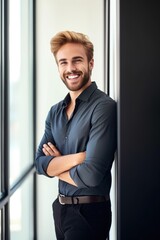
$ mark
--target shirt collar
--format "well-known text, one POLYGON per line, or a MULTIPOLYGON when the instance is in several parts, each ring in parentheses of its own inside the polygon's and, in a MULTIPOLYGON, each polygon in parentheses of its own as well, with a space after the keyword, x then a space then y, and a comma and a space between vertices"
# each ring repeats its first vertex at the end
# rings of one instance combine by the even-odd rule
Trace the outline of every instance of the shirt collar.
POLYGON ((97 88, 97 86, 95 82, 92 82, 90 86, 83 91, 78 97, 77 99, 79 99, 83 101, 88 101, 88 100, 92 94, 97 88))
MULTIPOLYGON (((92 94, 97 88, 97 86, 95 82, 92 82, 90 86, 83 91, 78 97, 77 99, 83 101, 88 101, 88 100, 92 94)), ((70 94, 68 93, 64 99, 63 102, 63 106, 67 106, 70 101, 70 94)))
POLYGON ((69 92, 64 99, 62 105, 65 107, 68 105, 71 99, 70 96, 69 92))

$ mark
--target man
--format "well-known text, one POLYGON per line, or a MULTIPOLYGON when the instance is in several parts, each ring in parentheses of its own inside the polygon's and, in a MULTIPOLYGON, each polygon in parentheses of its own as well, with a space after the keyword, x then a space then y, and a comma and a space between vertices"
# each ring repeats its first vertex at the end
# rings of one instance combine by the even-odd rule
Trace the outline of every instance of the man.
POLYGON ((111 185, 111 169, 116 147, 116 103, 111 98, 101 91, 97 89, 96 83, 91 81, 91 75, 94 64, 93 55, 93 45, 84 34, 68 31, 64 31, 56 34, 51 40, 51 49, 56 61, 61 79, 69 90, 68 95, 60 102, 54 105, 50 110, 46 119, 45 132, 38 148, 36 156, 36 169, 39 174, 43 174, 49 177, 57 177, 59 180, 59 193, 58 197, 53 204, 53 213, 55 224, 56 235, 58 240, 105 240, 108 236, 111 223, 111 207, 109 194, 111 185))

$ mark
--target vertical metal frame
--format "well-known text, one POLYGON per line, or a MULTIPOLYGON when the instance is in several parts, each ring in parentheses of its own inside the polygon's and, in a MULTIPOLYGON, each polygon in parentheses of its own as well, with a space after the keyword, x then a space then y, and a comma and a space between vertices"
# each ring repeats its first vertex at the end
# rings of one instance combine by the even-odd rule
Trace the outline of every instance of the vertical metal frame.
MULTIPOLYGON (((2 191, 4 195, 5 199, 7 199, 9 194, 9 155, 8 151, 9 131, 8 123, 9 115, 9 109, 8 104, 9 106, 8 81, 8 0, 2 0, 1 2, 2 12, 1 10, 2 18, 2 41, 1 45, 2 51, 2 69, 1 73, 2 81, 2 120, 2 124, 1 122, 2 130, 1 134, 2 144, 1 155, 2 159, 1 163, 2 171, 2 191)), ((2 211, 2 237, 9 240, 10 239, 9 226, 10 226, 9 219, 9 202, 7 202, 2 211)))
MULTIPOLYGON (((37 137, 36 130, 36 119, 37 113, 36 108, 37 110, 36 97, 37 99, 36 90, 36 78, 37 80, 36 71, 36 0, 33 0, 32 7, 33 7, 32 11, 33 15, 33 73, 32 71, 33 77, 33 132, 34 136, 33 137, 33 144, 34 144, 33 148, 33 152, 37 151, 36 150, 36 135, 37 137)), ((34 171, 33 182, 33 208, 34 206, 33 215, 34 233, 34 240, 37 240, 37 175, 34 171)), ((34 155, 33 158, 34 160, 34 155)))
POLYGON ((4 189, 8 191, 9 184, 8 183, 8 167, 9 169, 8 162, 8 139, 9 135, 8 128, 8 105, 9 101, 8 86, 8 2, 7 0, 3 0, 1 1, 2 5, 2 41, 1 45, 2 53, 1 75, 1 88, 2 86, 1 93, 2 103, 1 108, 2 112, 1 121, 1 134, 2 146, 1 144, 2 150, 1 155, 2 159, 5 159, 5 161, 2 161, 2 192, 4 192, 4 189), (5 173, 4 175, 4 171, 5 169, 5 173))
POLYGON ((1 13, 2 21, 1 25, 2 33, 2 41, 1 45, 2 55, 2 60, 1 79, 2 89, 1 94, 2 102, 1 111, 2 109, 1 128, 1 139, 2 143, 1 148, 1 160, 2 176, 1 174, 2 188, 3 200, 2 205, 3 203, 2 213, 1 218, 2 216, 2 239, 10 239, 10 233, 9 228, 10 224, 9 219, 9 197, 8 199, 9 193, 9 155, 8 151, 9 141, 9 102, 8 85, 9 87, 8 78, 8 23, 8 0, 2 0, 1 3, 1 8, 2 6, 1 13))
MULTIPOLYGON (((109 90, 110 88, 109 82, 110 76, 110 60, 109 62, 110 54, 110 0, 104 0, 103 5, 103 14, 104 18, 103 22, 104 26, 104 90, 109 96, 110 92, 109 90)), ((110 238, 109 236, 107 240, 110 240, 110 238)))

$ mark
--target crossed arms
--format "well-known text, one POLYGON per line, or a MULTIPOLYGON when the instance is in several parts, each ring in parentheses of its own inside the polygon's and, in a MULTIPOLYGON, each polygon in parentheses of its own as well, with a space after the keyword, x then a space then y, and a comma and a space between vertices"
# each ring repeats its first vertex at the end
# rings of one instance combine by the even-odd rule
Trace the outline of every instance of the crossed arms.
MULTIPOLYGON (((114 153, 116 149, 116 105, 112 102, 108 104, 105 102, 98 105, 94 110, 94 114, 92 115, 91 124, 92 125, 88 124, 89 130, 89 138, 88 134, 84 142, 82 142, 82 146, 78 145, 71 150, 71 147, 63 152, 63 148, 59 151, 60 144, 58 144, 61 139, 56 131, 55 134, 56 142, 54 138, 53 139, 54 122, 52 119, 52 112, 49 112, 46 122, 45 132, 37 150, 36 157, 35 165, 37 173, 45 175, 51 177, 55 176, 59 178, 59 179, 79 188, 83 188, 94 187, 99 186, 109 176, 113 160, 114 160, 114 153)), ((73 138, 71 144, 74 145, 73 138)))
POLYGON ((83 152, 72 154, 62 156, 60 152, 58 150, 53 144, 49 142, 48 144, 43 144, 43 150, 42 148, 43 153, 47 156, 52 156, 54 157, 50 162, 47 168, 47 174, 50 176, 55 176, 64 181, 75 186, 77 186, 70 176, 69 171, 72 168, 80 164, 85 160, 86 154, 87 153, 83 152))

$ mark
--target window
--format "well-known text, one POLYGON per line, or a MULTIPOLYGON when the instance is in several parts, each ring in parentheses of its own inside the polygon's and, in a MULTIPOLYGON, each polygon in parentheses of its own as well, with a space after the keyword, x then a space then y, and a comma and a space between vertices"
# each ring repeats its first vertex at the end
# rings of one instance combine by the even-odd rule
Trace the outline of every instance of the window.
POLYGON ((9 107, 10 117, 9 121, 10 129, 10 144, 10 183, 11 185, 15 182, 17 178, 29 165, 33 163, 33 157, 32 153, 33 139, 32 135, 33 131, 33 101, 32 94, 33 90, 32 67, 31 63, 32 59, 30 59, 31 55, 32 46, 30 28, 31 27, 30 22, 29 14, 30 6, 30 1, 26 0, 10 0, 9 3, 9 94, 10 92, 9 101, 9 107))
POLYGON ((28 240, 33 239, 33 206, 32 202, 33 194, 33 177, 29 176, 21 186, 12 196, 10 200, 10 230, 11 234, 10 236, 11 240, 28 240))
POLYGON ((34 168, 35 142, 35 74, 34 70, 35 60, 34 46, 35 38, 35 25, 34 21, 35 17, 35 1, 31 0, 0 0, 0 64, 0 121, 0 172, 0 208, 1 212, 0 219, 0 239, 15 240, 21 239, 28 240, 36 239, 36 232, 35 185, 35 172, 34 168))
POLYGON ((0 213, 0 239, 2 239, 1 232, 1 210, 0 213))

